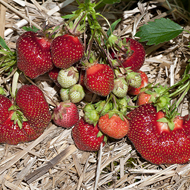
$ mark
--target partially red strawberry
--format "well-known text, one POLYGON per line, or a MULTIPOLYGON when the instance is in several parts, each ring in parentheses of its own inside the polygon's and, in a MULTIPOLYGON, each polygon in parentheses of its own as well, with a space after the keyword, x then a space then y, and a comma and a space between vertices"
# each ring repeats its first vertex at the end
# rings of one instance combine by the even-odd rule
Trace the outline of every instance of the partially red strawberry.
POLYGON ((151 97, 151 95, 144 92, 141 92, 138 94, 137 105, 140 105, 138 106, 149 103, 152 103, 152 101, 150 101, 151 97))
POLYGON ((77 123, 72 130, 72 136, 76 146, 77 146, 78 149, 85 151, 97 151, 101 148, 100 147, 101 142, 103 145, 105 144, 104 139, 104 135, 98 136, 98 135, 100 132, 96 124, 96 126, 92 125, 94 124, 90 124, 86 122, 85 122, 84 118, 81 118, 77 123))
POLYGON ((49 39, 45 38, 43 35, 30 31, 23 33, 18 39, 16 43, 17 61, 17 65, 20 70, 27 76, 33 79, 53 69, 53 65, 51 57, 50 48, 51 43, 49 39))
POLYGON ((110 137, 117 139, 120 139, 127 135, 127 133, 129 129, 129 122, 124 116, 122 121, 119 115, 115 114, 110 117, 109 114, 110 113, 108 113, 103 116, 100 117, 98 124, 99 129, 105 134, 109 136, 110 137))
POLYGON ((37 86, 33 85, 23 85, 18 91, 16 96, 16 100, 15 100, 17 105, 31 124, 41 128, 46 127, 48 127, 47 126, 51 119, 51 115, 49 110, 49 106, 45 98, 43 93, 37 86))
POLYGON ((53 69, 48 72, 48 75, 53 82, 59 87, 61 87, 57 80, 58 74, 60 70, 59 68, 53 67, 53 69))
POLYGON ((86 71, 84 82, 87 89, 94 93, 99 95, 102 96, 106 96, 113 90, 114 86, 114 73, 111 67, 105 64, 103 64, 95 63, 87 68, 86 71))
POLYGON ((140 92, 141 88, 143 88, 148 85, 148 78, 146 74, 147 73, 145 73, 142 71, 138 71, 140 74, 142 80, 141 81, 141 86, 138 88, 136 88, 129 86, 128 94, 133 95, 138 95, 140 92))
POLYGON ((66 128, 69 128, 73 126, 78 122, 79 118, 79 114, 77 106, 73 103, 68 101, 64 102, 62 102, 57 105, 54 109, 53 115, 53 119, 54 123, 58 125, 59 126, 66 128))
POLYGON ((55 66, 59 68, 66 69, 70 67, 75 63, 77 62, 83 57, 84 53, 84 46, 80 39, 77 36, 66 34, 65 35, 59 36, 54 39, 51 44, 51 53, 53 62, 55 66))
POLYGON ((169 127, 170 123, 162 122, 166 119, 162 117, 166 115, 160 111, 157 113, 155 107, 151 104, 145 104, 140 106, 132 111, 126 116, 130 118, 130 127, 127 135, 135 147, 142 157, 151 162, 155 164, 177 164, 175 163, 182 164, 188 162, 190 158, 190 121, 184 121, 184 119, 178 116, 173 119, 174 126, 173 124, 174 129, 172 131, 169 127), (158 121, 158 119, 162 119, 158 121))

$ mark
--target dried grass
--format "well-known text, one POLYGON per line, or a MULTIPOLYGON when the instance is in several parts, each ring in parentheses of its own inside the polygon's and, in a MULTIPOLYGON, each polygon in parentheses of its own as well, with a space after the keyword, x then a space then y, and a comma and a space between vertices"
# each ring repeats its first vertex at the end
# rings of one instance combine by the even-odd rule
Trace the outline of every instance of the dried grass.
MULTIPOLYGON (((80 189, 89 190, 94 189, 105 190, 103 189, 126 190, 140 189, 153 190, 159 189, 168 190, 186 190, 190 189, 190 164, 178 165, 154 165, 141 158, 126 137, 120 141, 110 142, 97 153, 92 152, 84 152, 77 149, 74 144, 71 135, 71 129, 64 129, 56 126, 51 123, 42 135, 34 141, 14 146, 2 144, 0 146, 0 189, 7 190, 40 190, 63 189, 61 190, 80 189)), ((4 37, 9 47, 15 50, 15 43, 17 38, 23 31, 22 27, 26 25, 33 25, 41 29, 41 24, 45 21, 51 24, 57 24, 62 21, 61 15, 69 13, 76 9, 76 3, 72 0, 67 0, 62 3, 50 0, 44 2, 33 0, 30 2, 19 0, 10 1, 0 0, 0 21, 1 25, 0 30, 0 35, 4 37)), ((182 33, 175 39, 165 43, 154 46, 145 46, 147 57, 144 65, 141 70, 147 73, 150 82, 171 85, 179 80, 190 56, 189 50, 187 47, 190 36, 186 33, 182 33)), ((183 21, 186 17, 182 17, 178 10, 169 11, 168 5, 163 2, 164 8, 157 3, 160 1, 152 1, 152 2, 140 4, 131 10, 124 11, 131 3, 123 2, 114 6, 106 6, 102 12, 111 21, 123 16, 123 21, 119 25, 115 33, 120 36, 133 36, 141 25, 157 18, 167 17, 172 18, 176 18, 176 21, 183 21)), ((59 101, 58 90, 44 75, 33 81, 41 87, 55 102, 59 101)), ((6 76, 2 74, 0 77, 0 84, 6 88, 8 94, 13 76, 6 76)), ((189 95, 184 99, 184 103, 180 108, 182 115, 188 114, 189 104, 188 106, 189 95)), ((47 99, 51 109, 54 106, 51 100, 47 99)), ((21 77, 19 83, 25 83, 26 79, 21 77)), ((189 26, 184 24, 185 29, 190 30, 189 26)), ((105 29, 108 26, 104 25, 105 29)))

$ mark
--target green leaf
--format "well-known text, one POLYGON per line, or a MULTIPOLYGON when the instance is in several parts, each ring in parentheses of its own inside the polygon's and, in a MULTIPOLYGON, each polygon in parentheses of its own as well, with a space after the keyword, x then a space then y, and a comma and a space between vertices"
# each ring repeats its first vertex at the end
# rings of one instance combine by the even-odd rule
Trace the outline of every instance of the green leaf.
POLYGON ((168 123, 168 119, 164 117, 157 120, 157 122, 159 122, 168 123))
POLYGON ((107 35, 110 36, 111 35, 111 30, 113 31, 114 31, 117 25, 121 20, 122 19, 119 19, 117 20, 113 23, 111 25, 111 29, 110 31, 110 27, 109 30, 107 31, 107 35))
POLYGON ((181 26, 169 19, 162 18, 160 19, 155 19, 155 21, 153 22, 148 22, 148 24, 144 25, 141 28, 140 26, 140 31, 137 32, 135 36, 142 38, 138 41, 142 42, 147 41, 147 45, 151 45, 155 44, 156 45, 170 40, 178 36, 183 30, 183 29, 181 26))
POLYGON ((9 51, 11 50, 9 48, 6 44, 6 43, 2 37, 0 35, 0 45, 5 49, 9 51))
POLYGON ((29 27, 28 27, 25 26, 21 28, 24 29, 26 31, 30 31, 37 32, 39 29, 36 27, 35 26, 29 27))
POLYGON ((109 4, 120 3, 120 0, 103 0, 102 2, 106 4, 109 4))
POLYGON ((61 16, 62 18, 67 19, 73 18, 75 15, 76 14, 69 14, 67 15, 61 16))

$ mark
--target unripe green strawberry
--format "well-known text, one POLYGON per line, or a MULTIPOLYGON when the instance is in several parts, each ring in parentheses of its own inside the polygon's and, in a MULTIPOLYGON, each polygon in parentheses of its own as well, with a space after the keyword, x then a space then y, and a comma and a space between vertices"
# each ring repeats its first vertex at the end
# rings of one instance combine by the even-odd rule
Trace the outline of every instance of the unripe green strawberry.
POLYGON ((97 110, 95 109, 94 105, 89 103, 89 104, 86 105, 83 110, 85 113, 84 112, 84 117, 85 121, 89 123, 89 124, 93 124, 95 126, 97 123, 99 119, 99 115, 97 110))
POLYGON ((66 101, 69 100, 69 89, 65 88, 67 89, 63 88, 60 90, 60 96, 62 100, 62 101, 66 101))
POLYGON ((128 83, 131 87, 138 88, 141 86, 141 79, 142 81, 140 74, 140 73, 135 72, 131 72, 127 74, 126 79, 128 82, 128 83))
POLYGON ((118 78, 114 80, 114 87, 113 92, 117 97, 122 98, 126 96, 128 90, 128 86, 127 83, 124 78, 118 78))
POLYGON ((64 88, 68 88, 76 84, 79 79, 79 75, 78 71, 75 67, 71 67, 67 69, 64 69, 63 71, 63 69, 59 71, 57 79, 59 84, 64 88))
POLYGON ((79 84, 74 84, 76 85, 72 86, 69 92, 69 98, 71 102, 76 103, 80 102, 84 97, 85 95, 83 87, 79 84))

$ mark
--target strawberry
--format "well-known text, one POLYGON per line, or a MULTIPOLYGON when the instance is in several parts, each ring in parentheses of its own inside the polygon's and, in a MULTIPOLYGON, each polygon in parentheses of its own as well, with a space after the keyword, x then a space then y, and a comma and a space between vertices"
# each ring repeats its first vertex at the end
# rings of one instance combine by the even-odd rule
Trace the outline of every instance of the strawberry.
POLYGON ((56 125, 66 128, 70 128, 71 127, 77 123, 79 119, 79 115, 77 107, 75 104, 68 101, 64 102, 62 102, 57 105, 54 109, 53 114, 53 120, 56 125))
POLYGON ((12 103, 8 98, 3 96, 4 95, 0 95, 1 104, 0 111, 1 115, 0 120, 0 143, 16 144, 33 140, 40 136, 45 128, 45 126, 40 128, 34 125, 28 120, 23 115, 19 110, 15 110, 13 109, 17 107, 16 106, 12 104, 12 103), (21 119, 24 122, 20 123, 21 119))
POLYGON ((139 94, 141 89, 148 85, 148 78, 146 74, 147 73, 145 73, 142 71, 138 71, 138 74, 139 72, 141 77, 142 81, 141 79, 141 84, 139 88, 135 88, 131 86, 129 86, 128 94, 131 95, 138 95, 139 94))
POLYGON ((108 113, 103 116, 100 117, 98 124, 99 129, 105 134, 112 138, 119 139, 123 138, 127 133, 129 129, 129 121, 124 117, 122 117, 122 120, 119 115, 115 114, 114 114, 110 117, 109 113, 108 113))
POLYGON ((58 79, 58 74, 60 70, 59 68, 53 67, 53 69, 52 70, 48 72, 48 75, 53 82, 59 87, 61 87, 58 82, 57 77, 58 79))
POLYGON ((151 95, 144 92, 141 92, 138 94, 137 105, 140 105, 138 106, 149 103, 151 103, 153 102, 149 100, 151 100, 151 95))
POLYGON ((155 107, 151 104, 145 104, 140 106, 132 111, 126 116, 130 118, 130 127, 127 135, 137 150, 141 155, 145 159, 155 164, 177 164, 175 163, 182 164, 188 162, 190 158, 190 124, 189 120, 184 120, 182 117, 176 116, 173 121, 174 125, 172 130, 170 123, 165 123, 165 114, 161 111, 157 112, 155 107))
POLYGON ((141 43, 140 43, 135 40, 130 38, 126 38, 126 43, 129 43, 129 48, 128 52, 129 50, 128 56, 122 63, 122 64, 126 69, 126 67, 130 67, 130 69, 134 71, 138 71, 141 67, 143 65, 145 58, 145 52, 144 48, 141 43))
POLYGON ((106 96, 113 90, 114 86, 114 73, 110 66, 109 66, 105 64, 101 64, 95 63, 87 68, 86 71, 84 81, 86 88, 92 92, 101 96, 106 96))
POLYGON ((9 99, 2 95, 0 95, 0 124, 1 124, 6 121, 9 116, 9 112, 8 109, 11 107, 12 103, 9 99))
POLYGON ((51 119, 51 115, 49 110, 49 106, 48 103, 47 103, 43 93, 37 86, 33 85, 23 85, 18 91, 16 96, 16 100, 15 100, 17 105, 23 113, 24 115, 31 124, 38 127, 43 128, 47 126, 51 119))
POLYGON ((50 45, 51 43, 48 39, 43 36, 31 31, 22 34, 18 39, 16 43, 17 63, 18 68, 27 76, 33 79, 53 69, 53 65, 51 57, 50 49, 50 45))
POLYGON ((118 58, 121 62, 124 68, 129 68, 133 71, 137 72, 141 68, 144 63, 145 57, 145 51, 143 45, 137 41, 131 38, 125 38, 121 40, 121 39, 116 38, 115 44, 119 44, 116 47, 116 55, 115 53, 111 51, 111 55, 113 59, 114 59, 118 58), (118 50, 118 46, 120 47, 118 50))
POLYGON ((83 57, 84 53, 84 46, 81 41, 78 37, 73 35, 65 34, 66 35, 59 36, 54 39, 51 44, 51 53, 53 62, 55 66, 59 68, 66 69, 70 67, 75 63, 77 62, 83 57))
POLYGON ((97 125, 95 126, 92 124, 88 124, 90 123, 85 122, 84 118, 81 118, 77 123, 72 130, 72 136, 76 146, 77 146, 78 149, 85 151, 97 151, 100 149, 100 145, 102 142, 104 146, 105 143, 104 138, 104 135, 99 136, 100 132, 97 125))
POLYGON ((117 97, 122 98, 126 96, 128 90, 128 86, 126 80, 123 78, 116 78, 118 79, 114 79, 114 87, 113 92, 117 97))

